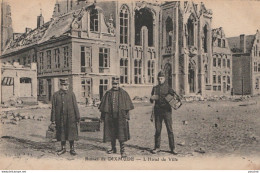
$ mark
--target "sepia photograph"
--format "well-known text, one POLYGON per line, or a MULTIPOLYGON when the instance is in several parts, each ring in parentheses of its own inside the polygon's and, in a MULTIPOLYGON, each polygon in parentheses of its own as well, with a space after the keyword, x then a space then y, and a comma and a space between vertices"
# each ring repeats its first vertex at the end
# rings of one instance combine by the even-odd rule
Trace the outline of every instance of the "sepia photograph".
POLYGON ((242 170, 259 172, 260 168, 260 16, 260 1, 246 0, 210 0, 178 1, 148 0, 142 1, 110 0, 1 0, 0 55, 1 83, 0 90, 0 170, 65 170, 242 170))

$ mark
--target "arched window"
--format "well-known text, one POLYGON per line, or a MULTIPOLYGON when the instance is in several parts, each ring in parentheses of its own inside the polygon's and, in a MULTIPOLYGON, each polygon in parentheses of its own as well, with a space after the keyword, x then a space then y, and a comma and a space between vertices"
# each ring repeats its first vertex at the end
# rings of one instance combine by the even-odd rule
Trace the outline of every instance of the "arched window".
POLYGON ((169 16, 166 20, 166 46, 172 46, 173 34, 173 22, 171 18, 169 16))
POLYGON ((122 6, 121 10, 120 11, 120 43, 123 44, 127 44, 128 42, 128 32, 129 16, 129 12, 126 6, 122 6))
POLYGON ((188 37, 187 40, 188 38, 187 42, 188 46, 194 46, 194 26, 193 21, 190 17, 188 20, 187 27, 188 33, 188 37))
POLYGON ((99 29, 99 22, 97 21, 99 21, 98 17, 98 13, 97 9, 92 9, 90 12, 90 31, 98 32, 99 31, 98 27, 99 29))
POLYGON ((151 10, 152 9, 147 8, 143 8, 139 10, 135 10, 135 45, 141 45, 141 32, 143 27, 145 26, 147 28, 148 32, 148 46, 153 46, 154 42, 153 44, 153 14, 151 10))

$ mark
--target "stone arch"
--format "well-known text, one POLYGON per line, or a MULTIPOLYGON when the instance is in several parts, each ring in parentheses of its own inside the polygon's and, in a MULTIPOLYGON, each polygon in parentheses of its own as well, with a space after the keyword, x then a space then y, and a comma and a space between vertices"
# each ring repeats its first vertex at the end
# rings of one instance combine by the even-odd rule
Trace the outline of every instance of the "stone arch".
POLYGON ((145 8, 136 8, 135 11, 135 45, 140 45, 141 43, 141 30, 143 26, 146 26, 148 30, 148 46, 153 46, 154 44, 154 24, 155 14, 151 8, 143 7, 145 8))
POLYGON ((173 34, 173 21, 171 17, 169 15, 165 21, 166 35, 166 46, 172 46, 173 34))

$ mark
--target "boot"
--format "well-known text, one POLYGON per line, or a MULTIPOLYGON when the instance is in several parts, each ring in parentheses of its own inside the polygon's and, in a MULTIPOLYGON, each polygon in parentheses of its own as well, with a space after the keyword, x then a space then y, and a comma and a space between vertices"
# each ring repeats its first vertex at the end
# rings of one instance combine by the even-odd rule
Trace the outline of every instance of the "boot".
POLYGON ((78 154, 75 152, 74 145, 74 141, 70 141, 70 154, 74 156, 78 154))
POLYGON ((116 140, 112 140, 111 143, 111 149, 107 151, 108 154, 117 153, 116 146, 116 140))
POLYGON ((66 141, 62 141, 61 144, 61 149, 57 151, 58 156, 59 155, 63 155, 62 154, 66 153, 66 141))
POLYGON ((124 142, 120 142, 120 150, 121 156, 122 158, 126 158, 127 156, 125 152, 125 149, 124 142))

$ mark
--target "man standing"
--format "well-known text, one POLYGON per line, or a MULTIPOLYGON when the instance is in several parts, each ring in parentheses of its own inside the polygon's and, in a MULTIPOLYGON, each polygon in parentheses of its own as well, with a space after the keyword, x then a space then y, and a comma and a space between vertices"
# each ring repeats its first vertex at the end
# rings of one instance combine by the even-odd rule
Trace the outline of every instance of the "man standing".
POLYGON ((130 119, 129 112, 130 110, 134 109, 134 107, 130 98, 127 92, 121 88, 119 86, 119 78, 114 78, 112 81, 112 89, 106 92, 102 99, 99 109, 101 113, 101 119, 104 123, 104 132, 103 141, 105 142, 110 141, 112 149, 107 151, 108 154, 115 153, 117 152, 116 147, 116 140, 117 138, 120 144, 120 152, 122 157, 126 157, 126 155, 124 147, 124 142, 128 141, 130 138, 129 126, 128 121, 130 119))
POLYGON ((174 96, 175 93, 172 88, 171 89, 165 81, 165 75, 163 71, 158 72, 158 77, 159 85, 153 87, 151 95, 152 95, 151 99, 150 100, 152 104, 155 100, 154 112, 155 124, 155 146, 153 150, 152 151, 153 155, 160 151, 160 143, 161 137, 162 121, 164 120, 167 130, 169 142, 170 149, 172 154, 177 154, 175 151, 174 137, 172 127, 172 110, 170 104, 166 101, 165 97, 169 94, 174 96))
POLYGON ((68 79, 60 79, 60 90, 54 93, 52 100, 51 121, 51 122, 56 124, 56 135, 57 141, 61 141, 61 150, 59 150, 57 154, 60 155, 66 153, 66 141, 68 140, 70 144, 70 154, 72 155, 76 155, 76 153, 74 147, 74 140, 78 140, 78 129, 77 124, 80 120, 80 116, 75 95, 72 91, 68 90, 69 88, 69 84, 68 79))

